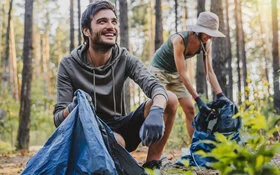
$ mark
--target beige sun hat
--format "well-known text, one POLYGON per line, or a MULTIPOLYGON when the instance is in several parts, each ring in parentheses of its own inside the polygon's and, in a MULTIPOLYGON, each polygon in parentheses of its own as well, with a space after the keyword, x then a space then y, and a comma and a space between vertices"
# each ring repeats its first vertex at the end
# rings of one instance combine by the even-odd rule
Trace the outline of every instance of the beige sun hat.
POLYGON ((205 33, 210 36, 215 37, 225 37, 225 36, 222 32, 218 31, 219 25, 219 19, 217 15, 211 12, 201 12, 198 17, 196 25, 192 25, 188 26, 187 31, 192 31, 200 33, 205 33))

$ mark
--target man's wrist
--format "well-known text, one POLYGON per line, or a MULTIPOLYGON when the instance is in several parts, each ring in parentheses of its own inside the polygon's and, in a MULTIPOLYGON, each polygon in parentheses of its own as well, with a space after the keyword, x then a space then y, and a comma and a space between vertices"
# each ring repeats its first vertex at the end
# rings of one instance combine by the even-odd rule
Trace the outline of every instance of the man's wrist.
POLYGON ((167 101, 166 97, 165 96, 161 94, 158 94, 154 96, 152 100, 153 102, 152 106, 157 106, 163 108, 165 108, 167 101))

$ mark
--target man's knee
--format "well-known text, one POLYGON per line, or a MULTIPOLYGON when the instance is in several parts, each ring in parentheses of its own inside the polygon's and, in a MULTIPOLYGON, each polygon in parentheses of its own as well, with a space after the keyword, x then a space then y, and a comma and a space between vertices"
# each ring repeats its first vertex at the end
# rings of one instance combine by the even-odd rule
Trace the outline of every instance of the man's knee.
POLYGON ((126 144, 124 138, 119 134, 115 132, 113 132, 114 134, 114 136, 116 140, 119 144, 125 148, 126 144))
POLYGON ((178 100, 176 95, 170 91, 167 91, 168 97, 168 99, 166 109, 168 112, 169 113, 174 113, 172 114, 176 113, 176 111, 178 107, 178 100))

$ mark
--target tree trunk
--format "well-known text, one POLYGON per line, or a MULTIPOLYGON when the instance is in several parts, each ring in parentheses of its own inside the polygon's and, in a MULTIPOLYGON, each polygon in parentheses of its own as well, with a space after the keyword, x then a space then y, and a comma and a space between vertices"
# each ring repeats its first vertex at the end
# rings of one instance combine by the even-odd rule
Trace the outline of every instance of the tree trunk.
POLYGON ((5 20, 4 19, 5 10, 4 9, 4 3, 3 5, 0 9, 0 37, 1 35, 0 40, 0 59, 3 58, 2 53, 2 42, 3 28, 4 24, 3 26, 5 20))
POLYGON ((44 84, 44 94, 46 97, 49 96, 49 71, 48 67, 49 61, 49 38, 48 33, 44 33, 42 43, 43 47, 42 48, 42 54, 43 52, 42 59, 43 72, 44 84))
MULTIPOLYGON (((264 35, 259 36, 261 37, 261 48, 263 52, 263 62, 265 63, 264 66, 264 75, 262 73, 262 77, 264 76, 265 78, 268 83, 267 93, 270 94, 270 89, 269 85, 270 87, 269 78, 269 69, 270 67, 268 61, 269 63, 269 57, 267 53, 267 47, 266 43, 265 38, 268 38, 264 35)), ((262 13, 261 10, 260 6, 261 7, 259 3, 261 2, 257 1, 256 6, 257 6, 258 18, 260 30, 261 35, 262 34, 267 33, 267 31, 265 31, 262 21, 262 15, 261 17, 262 13)), ((261 69, 263 69, 263 67, 262 67, 261 69)), ((262 65, 263 66, 263 63, 262 65)))
POLYGON ((277 0, 272 0, 272 29, 273 33, 272 42, 272 47, 273 65, 273 81, 274 97, 273 95, 274 101, 274 109, 276 110, 277 114, 280 114, 280 88, 279 90, 280 68, 279 47, 278 38, 279 40, 278 31, 277 7, 277 0))
POLYGON ((81 17, 81 4, 80 0, 77 0, 78 12, 78 45, 81 45, 82 44, 81 31, 81 27, 80 23, 81 17))
POLYGON ((162 0, 156 0, 155 9, 156 17, 155 34, 155 51, 162 45, 163 41, 163 33, 162 18, 161 1, 162 0))
MULTIPOLYGON (((154 14, 154 0, 151 0, 149 4, 149 13, 148 11, 150 18, 148 18, 149 24, 148 23, 150 30, 148 31, 149 33, 149 38, 156 38, 155 37, 155 24, 154 19, 155 21, 154 14)), ((147 59, 153 58, 152 57, 154 53, 155 47, 155 42, 151 39, 149 41, 150 46, 149 49, 149 54, 148 58, 145 59, 147 60, 141 60, 144 62, 148 61, 147 59)))
MULTIPOLYGON (((127 0, 119 0, 120 21, 120 46, 123 47, 127 48, 129 51, 129 43, 128 20, 127 0)), ((125 109, 125 113, 130 112, 131 107, 130 106, 130 82, 129 78, 125 81, 123 93, 124 93, 125 109)))
POLYGON ((11 14, 13 2, 13 0, 10 0, 9 10, 8 13, 8 17, 7 26, 6 35, 5 52, 3 60, 3 65, 2 80, 2 84, 3 88, 1 89, 5 90, 5 89, 10 87, 10 84, 9 79, 10 81, 9 74, 9 57, 10 57, 9 54, 10 38, 9 39, 10 34, 10 30, 11 14))
POLYGON ((70 53, 74 48, 74 14, 73 10, 74 6, 74 0, 70 0, 70 53))
MULTIPOLYGON (((196 89, 199 95, 200 94, 205 94, 208 99, 207 86, 206 79, 204 71, 203 60, 203 53, 201 53, 197 55, 196 70, 196 89)), ((205 0, 198 0, 197 3, 197 18, 201 12, 205 11, 205 0)))
POLYGON ((184 32, 187 28, 187 23, 188 15, 187 0, 182 1, 184 2, 183 5, 184 11, 183 24, 183 28, 182 28, 184 32))
POLYGON ((17 149, 21 149, 28 150, 29 146, 29 142, 30 122, 31 98, 31 94, 32 68, 32 60, 31 56, 32 50, 32 26, 31 28, 33 21, 33 0, 26 0, 25 3, 25 7, 24 28, 24 36, 23 57, 23 64, 22 79, 21 98, 20 102, 19 121, 19 125, 17 139, 17 146, 16 144, 17 149))
POLYGON ((34 33, 33 31, 33 40, 34 56, 34 67, 33 65, 34 69, 34 79, 39 79, 37 78, 41 77, 41 70, 42 72, 41 67, 41 35, 39 30, 35 25, 33 28, 34 33))
POLYGON ((238 84, 238 104, 241 104, 242 103, 241 94, 242 93, 241 86, 241 75, 240 60, 240 56, 239 51, 240 53, 240 42, 239 44, 240 36, 240 27, 238 27, 240 22, 240 21, 238 13, 240 13, 239 8, 239 0, 234 0, 235 6, 235 12, 234 10, 235 15, 236 31, 236 51, 237 63, 236 61, 237 67, 238 84))
POLYGON ((178 0, 175 0, 175 31, 177 34, 178 30, 178 0))
POLYGON ((245 100, 249 100, 249 92, 247 90, 248 86, 247 77, 247 63, 245 47, 244 31, 243 28, 242 11, 241 1, 239 1, 238 6, 239 14, 238 12, 239 18, 240 20, 238 24, 239 32, 239 37, 240 35, 239 40, 240 38, 239 43, 240 49, 239 51, 240 57, 242 61, 242 72, 243 84, 244 94, 245 100))
POLYGON ((18 84, 17 71, 16 54, 15 40, 14 33, 13 21, 11 19, 10 24, 10 45, 9 49, 10 53, 9 52, 10 58, 9 62, 10 64, 10 80, 11 86, 10 86, 12 94, 12 97, 17 101, 19 101, 19 94, 18 89, 19 91, 18 84))
MULTIPOLYGON (((217 78, 218 81, 221 87, 223 92, 226 92, 226 82, 227 70, 225 69, 227 61, 226 60, 226 52, 225 54, 226 46, 226 42, 225 38, 213 38, 212 51, 212 56, 213 68, 216 74, 217 78)), ((225 33, 223 10, 223 5, 222 7, 223 1, 221 0, 211 0, 211 11, 215 13, 219 18, 219 31, 222 31, 220 32, 225 33)))
POLYGON ((227 97, 232 100, 233 100, 233 83, 232 66, 232 55, 231 46, 230 35, 229 18, 228 10, 229 6, 228 4, 228 0, 226 0, 226 8, 225 6, 226 12, 226 28, 225 26, 226 32, 226 57, 228 68, 227 66, 228 82, 227 87, 225 92, 227 97))

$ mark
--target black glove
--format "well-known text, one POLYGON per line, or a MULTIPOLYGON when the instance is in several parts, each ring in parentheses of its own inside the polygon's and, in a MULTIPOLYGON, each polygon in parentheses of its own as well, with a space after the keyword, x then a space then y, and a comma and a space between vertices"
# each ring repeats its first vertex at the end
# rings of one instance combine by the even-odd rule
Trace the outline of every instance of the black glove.
POLYGON ((149 146, 154 143, 160 140, 163 136, 165 128, 165 126, 163 118, 164 109, 158 106, 152 106, 147 117, 143 123, 140 129, 139 134, 140 137, 144 146, 149 146))
POLYGON ((195 100, 197 104, 198 108, 201 113, 205 113, 208 114, 212 111, 211 110, 203 101, 200 97, 197 97, 195 100))
POLYGON ((220 108, 224 106, 226 104, 232 104, 232 101, 226 97, 223 93, 220 93, 216 95, 217 99, 212 103, 212 106, 215 108, 220 108))
POLYGON ((78 103, 77 98, 75 95, 72 101, 68 106, 68 110, 70 114, 71 113, 75 107, 76 107, 78 103))
POLYGON ((217 94, 216 98, 217 96, 217 100, 219 100, 224 101, 228 103, 232 103, 232 101, 226 97, 223 93, 218 93, 220 94, 217 94))

